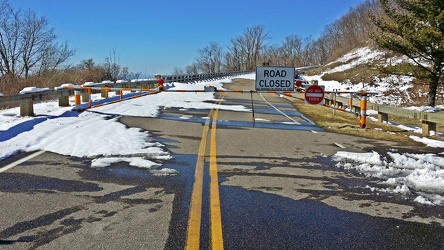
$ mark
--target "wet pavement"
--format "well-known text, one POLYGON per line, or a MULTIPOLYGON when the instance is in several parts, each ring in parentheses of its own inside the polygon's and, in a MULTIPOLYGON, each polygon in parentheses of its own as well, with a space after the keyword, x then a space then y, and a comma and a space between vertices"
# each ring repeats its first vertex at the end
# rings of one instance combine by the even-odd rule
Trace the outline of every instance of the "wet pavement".
MULTIPOLYGON (((366 152, 388 148, 406 149, 403 145, 329 133, 315 126, 278 95, 254 95, 255 120, 252 113, 220 109, 216 123, 208 128, 217 131, 217 162, 224 249, 444 249, 444 208, 419 204, 402 195, 370 192, 366 185, 377 186, 380 180, 363 176, 354 171, 336 168, 330 156, 339 150, 366 152), (339 148, 335 143, 343 145, 345 149, 339 148)), ((121 123, 149 131, 153 141, 161 142, 171 154, 172 159, 160 162, 163 168, 175 169, 179 174, 166 176, 156 175, 145 169, 133 168, 127 163, 117 163, 105 168, 90 168, 91 159, 81 159, 46 153, 1 174, 0 191, 2 211, 0 218, 0 249, 184 249, 187 240, 188 220, 198 152, 204 127, 209 118, 209 110, 169 108, 163 111, 159 118, 123 117, 121 123)), ((210 193, 209 158, 207 147, 204 163, 200 245, 202 249, 211 249, 210 193)), ((243 105, 251 109, 250 95, 231 94, 224 97, 223 105, 243 105)), ((4 165, 19 159, 27 154, 20 154, 0 163, 4 165)))

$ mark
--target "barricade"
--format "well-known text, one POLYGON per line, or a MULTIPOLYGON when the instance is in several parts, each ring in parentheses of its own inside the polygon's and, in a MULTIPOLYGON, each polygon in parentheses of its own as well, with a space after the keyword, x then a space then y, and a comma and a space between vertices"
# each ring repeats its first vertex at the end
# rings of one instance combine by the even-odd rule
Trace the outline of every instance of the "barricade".
MULTIPOLYGON (((148 94, 155 94, 159 91, 155 88, 150 88, 157 83, 150 81, 132 82, 121 82, 113 84, 101 83, 104 85, 111 85, 120 86, 115 88, 107 87, 92 87, 76 86, 74 92, 74 87, 69 87, 59 88, 40 93, 33 93, 4 96, 0 97, 0 108, 16 106, 20 105, 20 116, 33 116, 33 103, 58 98, 59 102, 59 106, 69 106, 69 96, 74 94, 75 110, 81 111, 81 97, 88 102, 88 108, 93 107, 91 97, 92 90, 97 90, 101 91, 103 97, 108 98, 109 91, 114 91, 119 92, 120 100, 125 100, 122 91, 137 91, 144 92, 141 96, 148 94), (126 86, 137 84, 142 87, 139 88, 129 88, 126 86)), ((432 130, 436 131, 437 124, 444 124, 444 116, 441 114, 429 113, 413 110, 372 103, 367 102, 367 96, 362 96, 360 102, 352 97, 356 94, 360 94, 360 92, 343 92, 335 91, 326 93, 333 93, 333 97, 325 97, 325 106, 334 106, 335 109, 358 114, 362 120, 361 127, 365 127, 365 118, 368 114, 363 110, 371 109, 378 112, 378 122, 388 122, 389 114, 420 120, 422 124, 422 131, 423 135, 429 135, 432 130), (345 98, 338 95, 348 93, 351 97, 345 98), (348 102, 348 110, 344 105, 348 102)), ((234 76, 234 74, 228 73, 222 74, 205 74, 186 76, 177 75, 173 76, 165 76, 165 82, 183 81, 184 80, 190 81, 201 80, 206 77, 219 77, 234 76)), ((199 90, 166 90, 166 92, 206 92, 210 91, 217 92, 260 93, 258 91, 246 90, 217 90, 213 87, 209 89, 199 90)), ((266 91, 262 93, 278 93, 287 96, 294 96, 294 92, 266 91)), ((251 72, 238 72, 239 75, 251 72)), ((366 93, 369 95, 374 93, 366 93)))

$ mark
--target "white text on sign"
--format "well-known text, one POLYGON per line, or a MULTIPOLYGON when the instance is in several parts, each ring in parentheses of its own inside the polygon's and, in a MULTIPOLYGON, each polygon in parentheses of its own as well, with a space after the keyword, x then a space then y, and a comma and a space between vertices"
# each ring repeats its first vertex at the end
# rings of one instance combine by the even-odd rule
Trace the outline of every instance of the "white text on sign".
POLYGON ((294 84, 295 68, 291 67, 256 67, 256 91, 267 91, 271 90, 276 91, 294 91, 294 84))
POLYGON ((305 91, 305 103, 307 104, 311 104, 315 105, 320 104, 324 104, 324 92, 325 86, 321 85, 310 85, 305 91))

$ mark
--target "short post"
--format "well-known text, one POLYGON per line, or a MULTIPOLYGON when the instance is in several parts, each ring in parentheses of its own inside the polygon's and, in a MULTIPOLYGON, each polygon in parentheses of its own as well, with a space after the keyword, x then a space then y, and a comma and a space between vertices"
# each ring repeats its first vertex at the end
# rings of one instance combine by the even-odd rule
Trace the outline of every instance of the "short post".
POLYGON ((69 95, 65 95, 67 96, 63 96, 59 97, 58 102, 59 106, 62 107, 68 107, 69 105, 69 95))
POLYGON ((436 123, 425 120, 422 120, 422 135, 425 136, 429 136, 431 131, 435 131, 436 133, 436 123))
POLYGON ((101 91, 101 97, 107 99, 108 97, 107 98, 108 92, 107 88, 102 88, 101 91))
MULTIPOLYGON (((84 91, 82 93, 81 91, 82 101, 85 102, 89 102, 90 100, 90 98, 89 91, 84 91)), ((87 89, 89 90, 89 88, 87 89)))
POLYGON ((350 112, 353 112, 353 95, 354 94, 350 93, 350 94, 349 104, 350 112))
POLYGON ((333 116, 337 115, 336 114, 336 97, 334 93, 333 92, 330 94, 330 98, 333 104, 332 103, 333 109, 332 107, 333 116))
POLYGON ((26 101, 20 104, 20 114, 22 117, 27 116, 33 116, 35 115, 33 109, 33 102, 31 101, 26 101))
POLYGON ((367 92, 361 92, 361 96, 362 96, 361 100, 360 111, 361 116, 360 119, 360 128, 364 129, 366 126, 366 115, 367 97, 367 92))
POLYGON ((80 111, 81 109, 81 98, 80 93, 81 95, 80 91, 81 92, 80 90, 75 90, 74 93, 75 110, 80 111))
POLYGON ((378 112, 378 122, 382 123, 386 122, 387 124, 388 120, 388 113, 378 112))
POLYGON ((91 108, 92 106, 92 89, 90 88, 88 88, 88 97, 89 95, 88 100, 88 108, 91 108))
POLYGON ((337 107, 337 95, 335 90, 334 89, 334 94, 333 99, 334 97, 334 102, 333 106, 336 107, 337 107))

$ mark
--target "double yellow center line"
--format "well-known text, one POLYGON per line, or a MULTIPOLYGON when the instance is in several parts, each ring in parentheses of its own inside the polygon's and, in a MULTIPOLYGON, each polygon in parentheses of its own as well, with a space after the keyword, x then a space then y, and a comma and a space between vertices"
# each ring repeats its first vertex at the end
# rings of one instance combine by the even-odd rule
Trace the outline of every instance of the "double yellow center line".
MULTIPOLYGON (((211 120, 209 118, 205 123, 202 135, 196 165, 195 176, 195 180, 192 192, 190 211, 188 222, 187 238, 185 248, 188 250, 200 249, 200 237, 202 208, 202 195, 204 171, 204 164, 207 142, 211 120)), ((218 179, 216 143, 216 126, 218 114, 218 109, 210 111, 209 115, 212 119, 210 147, 210 164, 209 168, 210 178, 210 211, 211 249, 223 249, 222 223, 221 218, 219 187, 218 179)))

